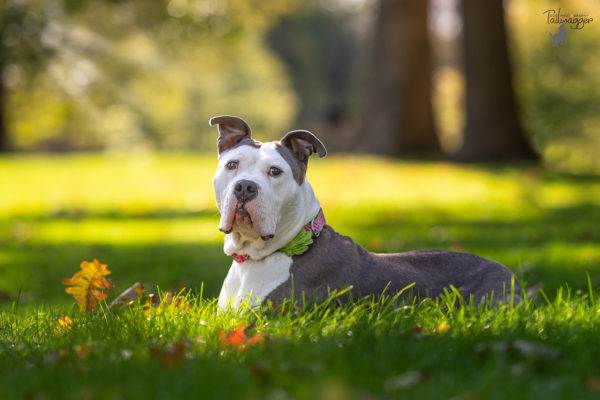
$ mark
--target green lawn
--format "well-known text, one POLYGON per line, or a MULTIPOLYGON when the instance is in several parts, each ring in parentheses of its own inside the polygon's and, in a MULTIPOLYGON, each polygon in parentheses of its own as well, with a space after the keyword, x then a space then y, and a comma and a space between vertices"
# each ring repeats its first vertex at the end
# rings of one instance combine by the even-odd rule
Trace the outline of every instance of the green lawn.
POLYGON ((529 166, 473 167, 439 163, 404 162, 352 156, 310 160, 308 177, 332 226, 373 251, 394 252, 428 248, 452 249, 475 253, 501 262, 517 273, 532 298, 527 307, 491 309, 447 308, 432 303, 376 305, 364 302, 353 308, 331 307, 280 313, 266 310, 241 316, 216 316, 212 298, 217 295, 231 260, 222 254, 222 235, 217 229, 218 216, 212 195, 211 181, 216 162, 215 155, 140 155, 17 156, 0 158, 0 388, 10 398, 167 398, 171 397, 270 398, 591 398, 600 392, 600 302, 589 298, 588 279, 594 289, 600 286, 600 178, 562 175, 529 166), (186 311, 171 310, 155 317, 145 317, 139 308, 115 314, 98 312, 83 316, 60 282, 78 270, 81 261, 96 259, 108 264, 117 293, 139 280, 151 291, 192 289, 194 308, 186 311), (231 329, 241 322, 264 334, 265 340, 241 353, 220 345, 217 331, 231 329), (173 343, 185 343, 184 358, 167 367, 164 360, 173 343), (71 330, 57 331, 57 319, 67 314, 77 319, 71 330), (90 347, 84 355, 77 352, 83 344, 90 347), (437 332, 444 323, 451 329, 437 332))

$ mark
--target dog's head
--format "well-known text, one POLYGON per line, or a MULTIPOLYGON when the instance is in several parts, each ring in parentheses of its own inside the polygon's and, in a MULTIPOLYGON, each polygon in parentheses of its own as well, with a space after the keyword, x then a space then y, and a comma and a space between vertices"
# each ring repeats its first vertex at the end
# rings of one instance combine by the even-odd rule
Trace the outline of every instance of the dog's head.
POLYGON ((225 254, 241 253, 248 254, 253 258, 260 259, 280 248, 292 239, 302 227, 318 212, 319 204, 306 178, 308 159, 315 152, 321 157, 326 156, 326 149, 320 140, 308 131, 300 130, 289 132, 279 141, 261 143, 251 138, 251 130, 247 123, 240 118, 232 116, 218 116, 210 119, 210 125, 218 125, 219 136, 217 141, 219 157, 219 163, 213 182, 217 206, 221 215, 219 229, 226 234, 225 247, 225 254))

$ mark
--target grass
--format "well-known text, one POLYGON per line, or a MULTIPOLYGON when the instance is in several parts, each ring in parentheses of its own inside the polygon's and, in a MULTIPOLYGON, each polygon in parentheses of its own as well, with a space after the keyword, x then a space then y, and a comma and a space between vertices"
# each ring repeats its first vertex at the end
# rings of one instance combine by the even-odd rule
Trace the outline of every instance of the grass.
POLYGON ((239 316, 217 316, 214 300, 196 298, 190 311, 171 309, 155 316, 145 316, 140 306, 117 313, 99 311, 86 316, 69 309, 43 307, 28 313, 5 313, 2 317, 0 368, 5 398, 168 398, 287 398, 328 399, 404 397, 411 398, 515 398, 576 399, 596 398, 600 376, 597 315, 600 304, 584 296, 569 298, 564 294, 545 306, 524 305, 495 308, 468 306, 456 309, 439 302, 426 301, 416 305, 364 300, 357 305, 345 307, 325 304, 303 310, 274 311, 268 308, 239 316), (261 333, 265 340, 241 351, 225 345, 219 339, 219 330, 230 331, 239 323, 251 327, 251 334, 261 333), (77 319, 70 328, 59 333, 57 319, 67 312, 77 319))
POLYGON ((174 397, 263 398, 592 398, 600 393, 599 297, 596 289, 600 284, 600 178, 559 175, 531 166, 462 167, 443 163, 400 162, 373 158, 336 157, 311 161, 308 175, 330 224, 371 250, 389 252, 428 248, 454 249, 475 253, 500 261, 516 272, 529 291, 529 301, 520 307, 450 307, 430 301, 421 304, 375 303, 365 300, 352 307, 328 306, 280 313, 269 309, 237 316, 216 316, 214 301, 231 260, 222 254, 222 236, 217 229, 218 216, 212 196, 211 181, 216 161, 214 156, 170 154, 127 156, 82 155, 65 157, 21 156, 0 158, 0 391, 7 398, 170 398, 174 397), (168 310, 157 316, 145 316, 139 305, 121 312, 79 313, 60 281, 76 272, 81 261, 95 258, 109 265, 117 293, 139 280, 150 290, 192 288, 192 310, 168 310), (224 347, 218 338, 219 330, 229 331, 242 322, 251 335, 261 331, 266 340, 241 352, 224 347), (76 319, 71 329, 57 330, 58 319, 66 314, 76 319), (183 358, 169 365, 169 352, 182 348, 183 358))

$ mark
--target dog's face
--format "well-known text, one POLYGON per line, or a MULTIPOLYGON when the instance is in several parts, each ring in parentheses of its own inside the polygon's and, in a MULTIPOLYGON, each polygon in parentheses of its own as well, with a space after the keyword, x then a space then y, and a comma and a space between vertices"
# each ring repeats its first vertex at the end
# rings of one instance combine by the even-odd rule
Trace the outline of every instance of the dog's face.
POLYGON ((290 234, 297 230, 297 225, 305 223, 305 213, 314 212, 315 197, 305 178, 306 170, 309 157, 314 151, 322 157, 326 154, 325 147, 314 135, 306 131, 294 131, 287 134, 279 141, 262 143, 251 139, 249 126, 241 118, 229 116, 221 116, 210 119, 211 126, 217 124, 220 135, 218 139, 219 163, 213 181, 216 200, 221 216, 219 229, 227 234, 225 248, 225 252, 229 254, 242 251, 263 250, 272 242, 276 246, 285 240, 291 241, 290 234))

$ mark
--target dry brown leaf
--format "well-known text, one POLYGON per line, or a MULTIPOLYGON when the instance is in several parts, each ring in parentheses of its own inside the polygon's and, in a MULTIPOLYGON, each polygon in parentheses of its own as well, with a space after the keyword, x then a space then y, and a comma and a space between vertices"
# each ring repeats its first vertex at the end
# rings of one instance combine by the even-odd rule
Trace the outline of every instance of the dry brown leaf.
POLYGON ((135 300, 139 299, 143 296, 144 292, 144 287, 140 282, 136 282, 122 293, 110 303, 109 308, 113 309, 117 308, 121 308, 125 306, 129 306, 135 303, 135 300))
POLYGON ((173 292, 168 291, 164 293, 162 298, 153 293, 149 294, 147 299, 142 309, 142 313, 146 316, 157 315, 162 313, 167 307, 172 306, 175 310, 182 311, 189 310, 192 308, 189 300, 186 296, 178 296, 173 299, 173 292))
POLYGON ((189 340, 182 338, 176 342, 168 343, 164 348, 160 348, 155 346, 151 348, 152 353, 160 359, 163 366, 168 367, 173 367, 179 364, 183 359, 185 357, 186 351, 190 345, 189 340))
POLYGON ((72 278, 62 280, 63 284, 71 286, 64 290, 73 296, 82 311, 88 312, 97 308, 99 302, 107 298, 109 295, 101 290, 109 290, 113 288, 112 284, 105 276, 111 273, 105 264, 101 264, 97 259, 92 262, 85 261, 80 264, 81 270, 74 274, 72 278))

